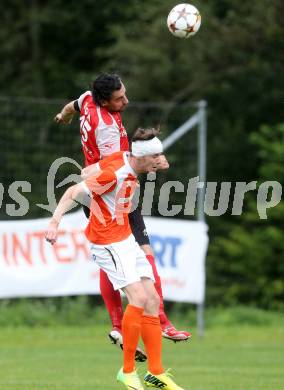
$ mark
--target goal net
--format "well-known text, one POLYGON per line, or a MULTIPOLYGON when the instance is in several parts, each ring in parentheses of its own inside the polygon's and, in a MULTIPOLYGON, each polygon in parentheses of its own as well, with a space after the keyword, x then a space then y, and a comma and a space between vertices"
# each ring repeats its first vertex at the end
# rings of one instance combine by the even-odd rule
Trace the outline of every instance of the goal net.
MULTIPOLYGON (((54 177, 55 196, 57 200, 70 182, 63 186, 59 185, 65 178, 80 174, 79 165, 83 167, 83 154, 81 150, 81 145, 79 129, 79 116, 69 125, 59 125, 53 122, 53 118, 67 101, 58 100, 23 98, 0 97, 1 149, 1 172, 0 195, 1 206, 0 219, 5 220, 9 219, 46 217, 51 214, 45 209, 37 205, 47 205, 47 175, 53 163, 63 157, 69 158, 66 162, 58 164, 54 177), (26 199, 22 208, 19 204, 23 198, 26 199), (78 165, 71 162, 72 158, 78 165)), ((166 153, 171 169, 159 173, 156 178, 154 202, 151 211, 152 215, 159 215, 159 202, 163 202, 163 197, 160 192, 161 187, 168 181, 181 182, 185 192, 178 192, 178 188, 171 188, 169 196, 169 204, 174 203, 183 206, 185 201, 185 194, 189 179, 198 176, 198 132, 194 129, 183 136, 167 149, 166 153)), ((161 133, 161 139, 165 139, 197 112, 196 104, 192 103, 179 105, 148 103, 132 103, 123 114, 123 121, 129 135, 138 127, 160 127, 161 133)), ((143 185, 149 179, 145 175, 141 180, 141 192, 143 196, 143 185)), ((183 207, 176 217, 184 218, 183 207)))

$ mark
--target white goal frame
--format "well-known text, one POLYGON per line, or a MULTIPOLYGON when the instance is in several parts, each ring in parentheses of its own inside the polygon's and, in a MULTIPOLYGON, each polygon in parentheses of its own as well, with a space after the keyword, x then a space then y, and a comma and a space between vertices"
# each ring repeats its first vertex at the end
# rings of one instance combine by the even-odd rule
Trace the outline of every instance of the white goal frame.
MULTIPOLYGON (((195 114, 193 115, 170 135, 163 141, 163 148, 166 150, 187 133, 197 126, 198 130, 198 172, 199 182, 203 183, 205 184, 198 189, 197 198, 197 217, 198 221, 205 222, 204 204, 205 194, 206 172, 206 154, 207 146, 206 148, 207 138, 207 117, 206 113, 207 103, 204 99, 196 103, 197 110, 195 114)), ((197 305, 197 327, 199 336, 203 336, 205 331, 204 310, 205 300, 203 302, 197 305)))

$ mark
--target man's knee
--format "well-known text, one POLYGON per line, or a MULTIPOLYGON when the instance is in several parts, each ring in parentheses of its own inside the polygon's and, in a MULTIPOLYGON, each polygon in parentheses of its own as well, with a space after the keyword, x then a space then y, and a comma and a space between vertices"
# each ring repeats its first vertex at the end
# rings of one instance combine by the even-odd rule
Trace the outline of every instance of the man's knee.
POLYGON ((147 296, 143 288, 140 285, 136 287, 132 286, 131 287, 131 288, 128 287, 125 292, 129 303, 132 305, 145 308, 147 300, 147 296))
POLYGON ((147 295, 147 300, 145 306, 145 311, 146 311, 150 314, 154 315, 158 313, 159 309, 160 302, 160 298, 154 287, 153 286, 153 291, 147 295))

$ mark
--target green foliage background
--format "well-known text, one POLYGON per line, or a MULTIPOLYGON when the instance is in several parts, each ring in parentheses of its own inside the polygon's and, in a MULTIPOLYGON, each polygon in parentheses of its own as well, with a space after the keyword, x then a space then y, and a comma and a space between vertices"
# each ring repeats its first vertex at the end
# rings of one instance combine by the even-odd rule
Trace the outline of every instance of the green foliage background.
MULTIPOLYGON (((100 71, 118 71, 126 82, 129 96, 132 101, 167 102, 179 107, 184 103, 205 99, 208 103, 208 181, 256 181, 275 180, 283 184, 284 120, 283 98, 284 84, 284 26, 283 22, 284 4, 282 0, 252 0, 248 2, 221 0, 193 1, 202 14, 202 26, 198 34, 190 40, 180 40, 171 36, 167 30, 165 22, 168 12, 178 2, 170 0, 126 0, 122 3, 115 0, 69 0, 67 4, 64 0, 37 1, 3 0, 1 9, 0 42, 1 71, 0 76, 0 95, 60 98, 67 100, 76 97, 89 86, 91 79, 100 71)), ((282 200, 279 205, 269 211, 267 220, 260 220, 256 207, 256 190, 246 195, 244 213, 240 216, 231 216, 230 209, 222 217, 208 217, 207 221, 210 227, 210 243, 208 259, 208 279, 207 300, 210 305, 223 304, 247 303, 269 308, 283 309, 284 284, 283 227, 284 205, 282 200)), ((23 134, 11 124, 9 134, 20 151, 23 134)), ((174 152, 173 161, 185 153, 182 145, 177 145, 174 152)), ((23 177, 31 168, 26 160, 21 168, 23 177)), ((43 146, 46 139, 45 128, 40 128, 40 138, 43 146)), ((31 158, 40 164, 42 157, 35 151, 31 158)), ((11 163, 3 159, 3 169, 11 163)), ((0 140, 2 149, 6 146, 2 136, 0 140)), ((56 135, 53 137, 54 149, 57 145, 56 135)), ((13 107, 17 114, 18 103, 13 107)))

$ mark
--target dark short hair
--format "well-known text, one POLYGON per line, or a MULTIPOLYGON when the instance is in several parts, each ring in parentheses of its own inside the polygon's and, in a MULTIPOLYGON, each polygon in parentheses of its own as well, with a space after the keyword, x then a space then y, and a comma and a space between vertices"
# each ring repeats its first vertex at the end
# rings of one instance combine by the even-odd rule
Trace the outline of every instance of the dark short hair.
POLYGON ((160 132, 159 128, 138 128, 134 133, 132 136, 131 141, 132 142, 139 141, 143 141, 150 140, 159 135, 160 133, 160 132))
POLYGON ((92 88, 92 93, 93 99, 97 105, 102 105, 103 101, 107 101, 110 100, 113 92, 121 89, 122 85, 122 82, 120 78, 117 74, 114 74, 102 73, 94 80, 92 88))

